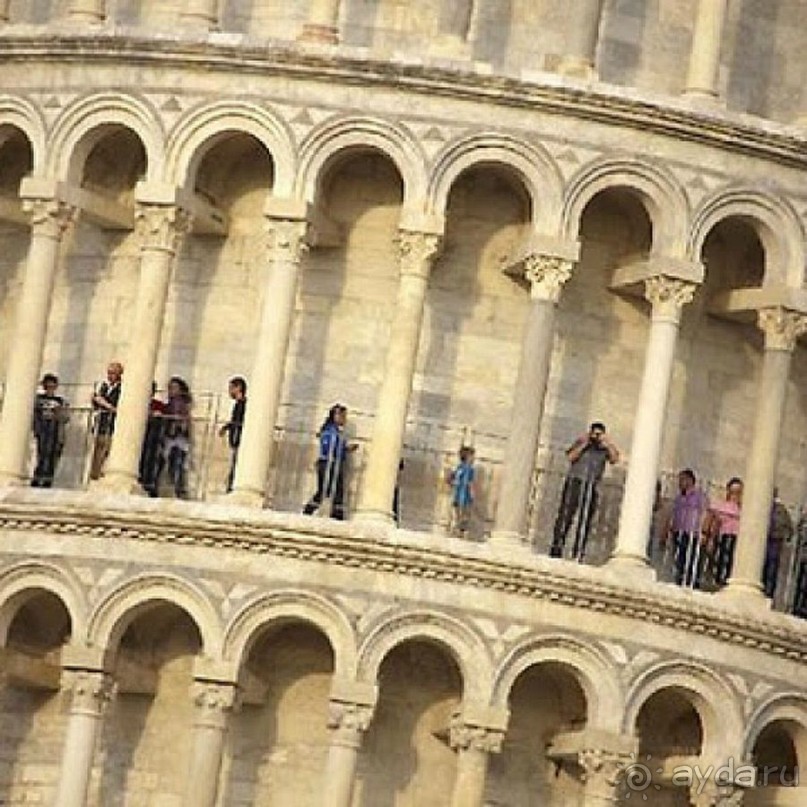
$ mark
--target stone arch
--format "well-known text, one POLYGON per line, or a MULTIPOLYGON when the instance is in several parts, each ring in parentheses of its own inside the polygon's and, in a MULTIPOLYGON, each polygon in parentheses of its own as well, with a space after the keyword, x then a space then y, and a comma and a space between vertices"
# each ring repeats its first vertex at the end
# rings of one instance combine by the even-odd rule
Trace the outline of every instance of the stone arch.
POLYGON ((376 683, 382 662, 395 647, 409 640, 421 640, 434 643, 446 650, 456 662, 462 676, 464 700, 489 704, 492 690, 492 662, 490 653, 482 637, 467 624, 453 617, 433 611, 416 610, 383 615, 365 633, 359 648, 357 667, 358 679, 370 683, 376 683))
POLYGON ((739 702, 727 681, 704 665, 690 660, 674 660, 654 665, 636 678, 632 683, 627 694, 622 727, 623 733, 633 734, 640 711, 649 698, 662 690, 673 688, 685 690, 700 719, 703 731, 702 758, 711 761, 718 761, 740 750, 738 746, 744 734, 744 725, 739 702))
POLYGON ((339 155, 358 149, 372 149, 389 157, 397 167, 403 183, 403 206, 408 209, 421 210, 424 204, 427 184, 426 175, 426 158, 421 146, 407 129, 397 123, 377 118, 350 115, 335 117, 325 121, 307 135, 300 148, 300 170, 297 178, 296 193, 309 202, 315 202, 318 197, 321 181, 327 169, 339 155))
POLYGON ((0 95, 0 145, 3 141, 2 129, 7 126, 17 129, 26 137, 31 147, 33 158, 33 173, 38 174, 42 172, 44 165, 46 150, 46 125, 44 119, 39 111, 34 105, 23 99, 8 95, 0 95))
POLYGON ((48 146, 47 174, 58 179, 78 184, 85 159, 102 134, 104 128, 114 124, 130 129, 140 140, 146 152, 146 181, 153 181, 161 177, 164 159, 164 133, 157 110, 147 101, 138 97, 116 93, 99 93, 82 97, 66 108, 57 120, 51 135, 48 146))
POLYGON ((108 664, 114 657, 121 637, 134 618, 151 604, 163 602, 179 607, 193 620, 201 636, 203 655, 214 660, 221 659, 222 633, 218 612, 208 596, 189 581, 176 575, 162 574, 143 574, 127 581, 111 591, 95 606, 90 617, 87 631, 89 644, 105 654, 108 664))
POLYGON ((688 240, 688 251, 692 260, 699 260, 704 243, 711 230, 722 221, 733 216, 749 220, 756 231, 765 252, 765 284, 782 284, 800 288, 804 283, 805 262, 807 258, 805 251, 805 229, 797 213, 788 200, 775 194, 749 188, 732 187, 720 190, 705 200, 695 212, 688 240))
POLYGON ((274 183, 272 193, 277 196, 289 196, 292 191, 297 159, 293 133, 285 122, 276 114, 258 105, 244 101, 222 101, 211 104, 206 103, 192 109, 180 119, 169 135, 166 151, 166 181, 179 186, 185 186, 193 176, 205 153, 223 135, 230 133, 241 133, 251 135, 263 145, 271 156, 274 169, 274 183))
POLYGON ((28 561, 14 564, 0 572, 0 647, 5 646, 9 628, 20 607, 39 592, 44 591, 52 594, 60 600, 69 614, 71 624, 72 642, 76 644, 83 640, 86 634, 88 605, 85 593, 78 579, 67 570, 55 564, 37 561, 28 561))
POLYGON ((427 191, 427 202, 430 212, 440 216, 445 215, 449 195, 456 180, 468 169, 481 164, 494 164, 511 170, 519 177, 531 202, 533 224, 543 232, 555 234, 559 227, 563 191, 560 171, 548 153, 531 143, 506 135, 495 133, 480 133, 465 137, 447 145, 435 159, 427 191))
POLYGON ((224 636, 224 658, 232 667, 232 673, 235 677, 248 656, 251 648, 261 630, 272 623, 302 622, 317 628, 327 637, 334 655, 334 676, 352 678, 355 673, 357 653, 355 633, 348 617, 336 604, 324 597, 308 592, 289 589, 260 596, 245 604, 232 618, 226 628, 224 636))
POLYGON ((669 257, 685 257, 690 209, 684 190, 674 176, 663 167, 648 161, 625 156, 598 159, 582 168, 570 182, 564 198, 561 227, 564 237, 574 240, 578 236, 583 212, 590 201, 599 193, 606 190, 620 188, 636 194, 647 212, 652 225, 652 253, 669 257))
POLYGON ((787 721, 797 723, 807 731, 807 698, 803 693, 792 692, 788 693, 778 693, 770 697, 761 703, 747 720, 743 748, 743 759, 750 758, 757 741, 765 728, 777 721, 787 721))
POLYGON ((493 682, 493 705, 506 708, 513 687, 521 674, 531 667, 544 663, 556 663, 569 669, 585 694, 590 727, 618 733, 623 711, 622 689, 614 672, 614 664, 597 646, 567 635, 553 634, 527 638, 511 649, 498 665, 493 682))

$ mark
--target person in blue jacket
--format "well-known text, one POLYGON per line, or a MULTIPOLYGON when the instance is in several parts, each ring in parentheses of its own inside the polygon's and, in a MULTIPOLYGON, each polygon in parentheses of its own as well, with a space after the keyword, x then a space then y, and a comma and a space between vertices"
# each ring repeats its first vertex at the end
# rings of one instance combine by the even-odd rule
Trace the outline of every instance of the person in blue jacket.
POLYGON ((475 452, 474 447, 464 446, 459 450, 459 463, 449 475, 449 483, 452 487, 452 505, 454 516, 454 527, 457 533, 462 537, 466 535, 468 530, 473 502, 475 497, 475 470, 474 466, 475 452))
POLYGON ((344 484, 348 453, 354 450, 358 446, 348 444, 345 432, 347 417, 347 407, 336 403, 330 409, 318 433, 319 443, 319 451, 316 465, 317 471, 317 491, 304 507, 303 514, 312 515, 318 510, 324 499, 331 499, 331 509, 330 516, 335 519, 343 520, 345 516, 344 505, 344 484))

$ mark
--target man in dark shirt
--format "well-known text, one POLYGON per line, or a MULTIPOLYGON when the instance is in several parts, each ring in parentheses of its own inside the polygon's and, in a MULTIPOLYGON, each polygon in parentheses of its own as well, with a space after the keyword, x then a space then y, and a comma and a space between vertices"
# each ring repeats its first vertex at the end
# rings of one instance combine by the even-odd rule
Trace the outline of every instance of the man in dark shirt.
POLYGON ((222 426, 219 432, 221 436, 227 435, 229 446, 231 450, 231 461, 227 484, 227 493, 232 491, 238 451, 240 445, 247 400, 246 396, 247 390, 247 383, 243 377, 235 377, 229 380, 229 394, 234 403, 233 404, 229 421, 222 426))
POLYGON ((107 368, 107 377, 105 381, 98 385, 91 400, 95 415, 95 441, 90 472, 90 478, 95 481, 101 477, 104 465, 108 456, 114 431, 118 404, 120 398, 123 367, 120 362, 111 362, 107 368))
POLYGON ((36 395, 34 407, 33 428, 37 450, 37 461, 31 485, 35 487, 44 487, 48 488, 52 486, 57 465, 63 450, 65 439, 65 426, 69 418, 68 402, 61 396, 57 394, 58 382, 57 376, 48 372, 42 379, 42 391, 36 395))
POLYGON ((588 433, 578 438, 566 451, 570 466, 565 480, 560 504, 554 528, 552 545, 550 551, 551 557, 562 557, 568 532, 577 513, 577 525, 572 557, 582 562, 598 499, 598 485, 607 463, 616 463, 619 458, 619 452, 615 445, 607 438, 605 425, 600 422, 593 422, 588 433))

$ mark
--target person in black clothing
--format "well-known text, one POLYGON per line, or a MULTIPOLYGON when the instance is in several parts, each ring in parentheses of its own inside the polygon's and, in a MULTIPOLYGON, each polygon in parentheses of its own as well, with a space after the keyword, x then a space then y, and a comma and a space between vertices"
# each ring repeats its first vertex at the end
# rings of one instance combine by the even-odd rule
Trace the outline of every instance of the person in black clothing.
POLYGON ((56 394, 58 386, 58 379, 56 375, 49 373, 44 375, 41 383, 43 391, 37 394, 35 399, 33 419, 33 429, 37 451, 37 460, 31 486, 51 488, 58 463, 62 453, 65 437, 65 427, 69 417, 67 400, 56 394))
POLYGON ((152 387, 152 397, 150 402, 146 430, 141 450, 138 480, 149 496, 154 497, 158 496, 157 485, 158 473, 164 424, 165 403, 156 397, 157 385, 154 381, 152 387))
POLYGON ((176 498, 187 499, 187 464, 190 450, 192 397, 188 383, 182 377, 174 376, 168 382, 168 398, 163 412, 164 424, 162 435, 161 452, 157 470, 156 487, 159 488, 159 479, 167 463, 176 498))
POLYGON ((123 365, 118 362, 111 362, 107 369, 107 379, 98 386, 91 400, 93 408, 96 414, 95 427, 95 442, 90 473, 90 478, 95 481, 101 477, 104 465, 108 456, 114 431, 118 404, 120 399, 123 370, 123 365))
POLYGON ((229 394, 234 403, 233 404, 229 421, 223 425, 219 431, 220 436, 227 436, 229 446, 231 450, 231 459, 230 468, 227 480, 227 493, 232 491, 238 451, 242 435, 247 399, 247 383, 243 377, 238 376, 230 379, 229 384, 229 394))

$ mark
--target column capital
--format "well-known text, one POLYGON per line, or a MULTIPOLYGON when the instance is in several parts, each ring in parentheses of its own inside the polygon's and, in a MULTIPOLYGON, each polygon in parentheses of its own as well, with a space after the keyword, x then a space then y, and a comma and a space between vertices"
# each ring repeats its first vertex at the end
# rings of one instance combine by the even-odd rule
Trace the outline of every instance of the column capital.
POLYGON ((807 314, 800 312, 779 307, 763 309, 758 312, 758 326, 765 336, 765 349, 770 350, 792 352, 795 348, 798 337, 807 332, 807 314))
POLYGON ((557 303, 564 285, 572 277, 573 263, 569 258, 548 254, 532 253, 525 258, 524 278, 529 283, 532 300, 544 300, 557 303))
POLYGON ((23 198, 22 202, 23 210, 29 214, 32 230, 57 240, 61 239, 68 227, 77 219, 77 208, 58 198, 52 197, 50 198, 23 198))
POLYGON ((298 263, 309 248, 306 239, 308 234, 309 224, 307 220, 293 219, 282 219, 266 216, 265 230, 268 240, 268 249, 272 257, 277 260, 289 263, 298 263))
POLYGON ((733 783, 719 784, 712 780, 705 782, 693 783, 690 788, 690 796, 693 807, 741 807, 745 794, 745 789, 733 783))
POLYGON ((441 236, 435 233, 405 229, 400 229, 397 239, 401 275, 413 275, 424 278, 428 276, 432 263, 438 254, 441 244, 441 236))
POLYGON ((504 739, 509 712, 502 713, 489 707, 476 707, 472 704, 465 704, 461 711, 455 713, 452 717, 449 729, 449 742, 451 747, 457 750, 465 750, 469 749, 487 753, 500 753, 504 739))
POLYGON ((370 704, 331 699, 329 705, 327 727, 332 730, 332 742, 336 744, 354 748, 358 748, 361 744, 363 735, 369 727, 374 713, 374 706, 370 704))
POLYGON ((114 697, 116 690, 116 686, 111 676, 103 671, 65 668, 62 672, 61 686, 62 691, 70 696, 69 712, 100 716, 104 708, 114 697))
POLYGON ((582 779, 589 795, 595 795, 602 799, 613 798, 627 771, 629 777, 629 768, 634 758, 630 753, 596 747, 585 747, 578 751, 577 760, 582 772, 582 779))
POLYGON ((190 213, 177 205, 167 205, 138 202, 135 208, 135 229, 141 244, 141 248, 176 253, 181 243, 182 238, 190 231, 192 220, 190 213))
POLYGON ((238 708, 238 689, 235 684, 225 682, 197 681, 192 682, 191 696, 195 711, 194 725, 223 729, 230 713, 238 708))
POLYGON ((661 319, 679 321, 683 307, 693 300, 698 287, 697 283, 666 275, 657 275, 645 279, 645 297, 652 307, 652 315, 654 319, 661 319))

